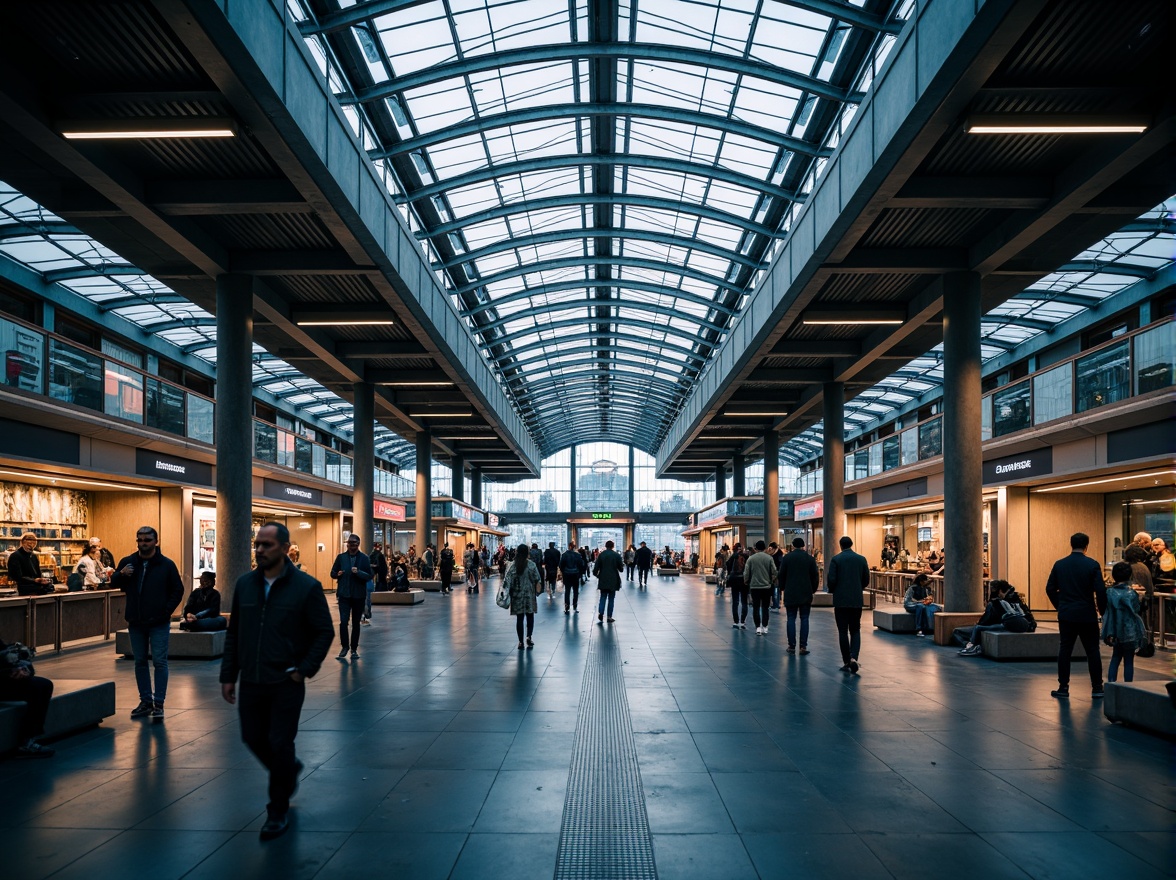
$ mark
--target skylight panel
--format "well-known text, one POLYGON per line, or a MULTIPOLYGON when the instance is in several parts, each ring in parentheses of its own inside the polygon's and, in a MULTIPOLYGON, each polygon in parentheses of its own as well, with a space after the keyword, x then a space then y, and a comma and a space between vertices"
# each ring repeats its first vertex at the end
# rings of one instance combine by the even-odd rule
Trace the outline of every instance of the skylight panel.
POLYGON ((440 2, 417 8, 419 12, 431 11, 429 17, 412 21, 411 16, 398 13, 385 19, 376 19, 380 39, 397 75, 403 75, 454 60, 457 56, 446 15, 440 2))
POLYGON ((720 165, 762 179, 766 178, 773 164, 777 152, 775 148, 746 138, 730 135, 723 144, 720 155, 720 165))
POLYGON ((417 90, 404 96, 405 100, 419 131, 424 134, 449 127, 473 118, 473 112, 466 89, 462 86, 443 88, 432 86, 427 89, 417 90))
POLYGON ((783 131, 796 113, 799 102, 800 92, 750 77, 745 77, 740 84, 732 115, 739 120, 773 130, 783 131))
MULTIPOLYGON (((624 174, 626 181, 624 191, 631 194, 675 199, 697 204, 702 202, 709 180, 692 175, 688 176, 680 173, 647 169, 619 167, 617 173, 619 177, 624 174)), ((616 182, 621 185, 621 179, 616 182)))

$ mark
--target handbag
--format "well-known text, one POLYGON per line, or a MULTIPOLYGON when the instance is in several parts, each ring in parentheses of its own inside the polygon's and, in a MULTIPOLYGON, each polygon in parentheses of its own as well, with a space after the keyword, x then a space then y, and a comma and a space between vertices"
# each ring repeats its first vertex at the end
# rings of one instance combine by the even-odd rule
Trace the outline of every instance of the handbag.
POLYGON ((509 609, 510 605, 510 597, 504 587, 500 587, 495 597, 495 601, 498 606, 505 609, 509 609))

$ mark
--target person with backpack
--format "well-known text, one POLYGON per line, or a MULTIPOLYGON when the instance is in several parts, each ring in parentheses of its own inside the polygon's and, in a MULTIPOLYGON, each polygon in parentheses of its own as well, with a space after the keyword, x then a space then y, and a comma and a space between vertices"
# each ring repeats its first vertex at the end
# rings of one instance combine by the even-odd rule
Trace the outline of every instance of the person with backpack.
POLYGON ((980 620, 972 629, 964 649, 958 653, 962 656, 981 656, 983 652, 980 641, 982 633, 986 631, 1031 632, 1036 629, 1036 622, 1029 611, 1024 608, 1021 598, 1012 585, 1003 580, 993 580, 991 584, 991 598, 980 620))
POLYGON ((436 557, 433 545, 428 543, 419 563, 420 578, 424 580, 432 580, 435 572, 436 557))
POLYGON ((569 609, 573 612, 578 613, 578 595, 582 577, 586 570, 583 558, 576 549, 576 542, 572 539, 568 544, 568 548, 561 556, 559 560, 559 569, 563 578, 565 594, 564 606, 565 614, 569 614, 569 609))
POLYGON ((453 573, 456 566, 455 556, 452 550, 447 543, 443 545, 440 555, 439 567, 440 577, 440 592, 444 595, 449 595, 451 592, 451 585, 453 573))
POLYGON ((727 562, 727 585, 731 590, 733 622, 733 628, 746 629, 745 623, 748 611, 750 593, 745 580, 745 569, 747 558, 740 543, 736 542, 733 547, 731 555, 727 562))

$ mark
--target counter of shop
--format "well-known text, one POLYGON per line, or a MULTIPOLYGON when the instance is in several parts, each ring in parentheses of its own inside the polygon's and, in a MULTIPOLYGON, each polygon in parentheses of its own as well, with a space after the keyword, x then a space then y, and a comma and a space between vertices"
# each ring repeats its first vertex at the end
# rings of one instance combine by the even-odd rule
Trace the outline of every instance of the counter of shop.
POLYGON ((20 641, 31 647, 42 650, 48 648, 59 652, 65 644, 96 638, 110 640, 112 632, 124 627, 125 594, 115 590, 62 593, 30 597, 24 596, 0 598, 0 637, 7 641, 20 641))

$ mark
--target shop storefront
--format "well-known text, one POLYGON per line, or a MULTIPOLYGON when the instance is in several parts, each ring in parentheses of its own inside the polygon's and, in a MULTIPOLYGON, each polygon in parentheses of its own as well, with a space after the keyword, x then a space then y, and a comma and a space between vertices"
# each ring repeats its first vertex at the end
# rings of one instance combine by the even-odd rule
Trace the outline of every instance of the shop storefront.
POLYGON ((778 509, 779 533, 766 539, 763 533, 764 517, 764 501, 762 497, 727 498, 710 505, 691 515, 688 527, 682 534, 692 548, 689 552, 697 552, 701 568, 708 570, 712 567, 717 552, 724 545, 730 548, 737 542, 749 546, 760 540, 767 542, 774 540, 781 546, 785 546, 796 536, 804 537, 804 529, 798 522, 798 509, 792 500, 780 500, 778 509))
MULTIPOLYGON (((491 526, 486 512, 453 499, 441 498, 432 501, 432 515, 431 520, 434 531, 431 540, 439 550, 447 544, 454 553, 459 568, 467 546, 480 547, 486 536, 499 541, 510 533, 491 526)), ((415 502, 406 503, 407 510, 405 529, 411 536, 415 531, 415 502)), ((417 548, 419 555, 423 553, 423 548, 417 548)))
POLYGON ((405 504, 376 498, 373 502, 373 531, 371 547, 379 544, 387 551, 407 553, 412 534, 406 530, 407 509, 405 504))

